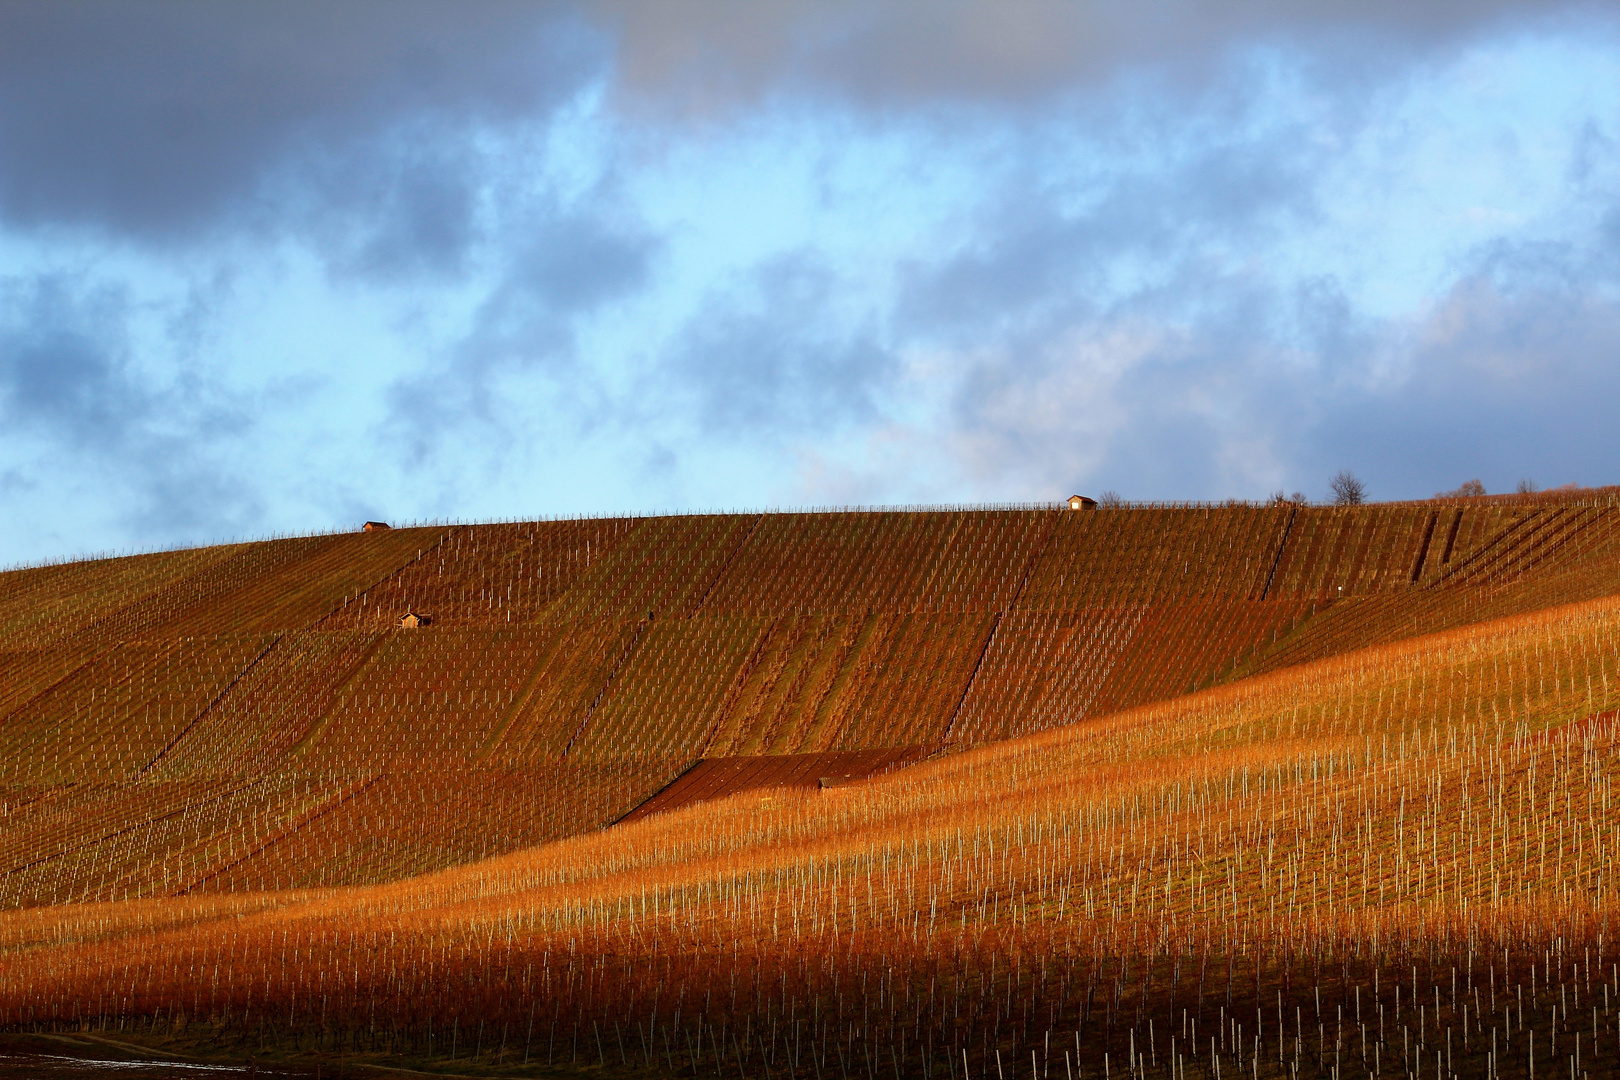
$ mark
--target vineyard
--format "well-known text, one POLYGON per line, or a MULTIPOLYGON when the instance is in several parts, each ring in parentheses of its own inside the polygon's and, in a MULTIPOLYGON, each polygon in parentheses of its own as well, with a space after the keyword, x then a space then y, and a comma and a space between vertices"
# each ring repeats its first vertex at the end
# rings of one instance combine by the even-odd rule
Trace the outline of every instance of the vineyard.
POLYGON ((22 568, 0 575, 0 1032, 287 1071, 357 1068, 471 1075, 687 1076, 723 1080, 1074 1080, 1088 1077, 1620 1077, 1620 950, 1613 939, 1620 808, 1620 503, 1610 491, 1337 508, 1282 505, 737 514, 398 528, 22 568))

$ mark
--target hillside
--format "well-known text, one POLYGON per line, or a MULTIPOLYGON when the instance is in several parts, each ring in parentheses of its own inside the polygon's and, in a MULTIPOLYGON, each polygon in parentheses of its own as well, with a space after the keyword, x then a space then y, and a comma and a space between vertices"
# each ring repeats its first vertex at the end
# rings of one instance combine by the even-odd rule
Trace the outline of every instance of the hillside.
POLYGON ((1620 508, 1572 498, 1500 503, 735 515, 464 526, 304 538, 20 570, 0 575, 4 788, 0 1025, 135 1038, 221 1058, 347 1055, 435 1070, 957 1077, 1106 1073, 1320 1075, 1427 1073, 1526 1076, 1532 1032, 1562 1064, 1584 1033, 1587 1075, 1620 1075, 1620 973, 1612 953, 1615 743, 1620 704, 1620 508), (914 764, 862 784, 747 791, 654 814, 601 832, 702 760, 690 778, 759 774, 759 756, 817 754, 914 764), (405 611, 432 614, 429 626, 399 629, 405 611))

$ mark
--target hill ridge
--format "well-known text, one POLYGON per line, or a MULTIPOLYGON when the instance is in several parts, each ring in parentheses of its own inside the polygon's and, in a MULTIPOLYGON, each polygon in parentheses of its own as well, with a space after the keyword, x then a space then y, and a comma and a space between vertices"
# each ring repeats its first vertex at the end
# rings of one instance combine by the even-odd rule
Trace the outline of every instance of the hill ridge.
POLYGON ((1620 510, 1548 501, 1487 504, 979 510, 587 518, 324 535, 0 573, 0 776, 9 849, 50 855, 0 866, 0 906, 165 893, 195 868, 235 860, 211 887, 229 890, 384 881, 596 828, 620 818, 699 758, 860 750, 915 743, 954 752, 1354 648, 1609 592, 1620 510), (287 832, 306 800, 346 789, 360 777, 376 778, 319 823, 287 832), (489 778, 456 813, 444 785, 471 769, 489 778), (396 620, 407 610, 431 613, 431 626, 402 631, 396 620))

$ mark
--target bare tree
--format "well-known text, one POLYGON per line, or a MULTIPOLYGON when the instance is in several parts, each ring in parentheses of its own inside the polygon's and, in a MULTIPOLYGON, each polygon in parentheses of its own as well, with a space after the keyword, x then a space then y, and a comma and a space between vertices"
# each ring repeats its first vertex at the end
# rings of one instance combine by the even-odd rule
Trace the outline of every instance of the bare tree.
POLYGON ((1100 494, 1098 500, 1099 507, 1104 508, 1118 508, 1123 507, 1124 501, 1117 491, 1107 490, 1100 494))
POLYGON ((1334 505, 1347 506, 1362 505, 1366 500, 1366 488, 1364 483, 1349 470, 1341 470, 1330 479, 1330 488, 1334 505))
POLYGON ((1484 496, 1487 492, 1481 481, 1477 479, 1473 479, 1464 482, 1457 488, 1450 491, 1437 493, 1437 497, 1448 498, 1460 498, 1484 496))
POLYGON ((1526 478, 1519 481, 1516 488, 1517 493, 1522 494, 1530 494, 1535 493, 1539 490, 1536 484, 1533 480, 1526 478))
POLYGON ((1300 491, 1295 491, 1290 497, 1290 501, 1301 506, 1308 506, 1310 501, 1307 495, 1300 491))

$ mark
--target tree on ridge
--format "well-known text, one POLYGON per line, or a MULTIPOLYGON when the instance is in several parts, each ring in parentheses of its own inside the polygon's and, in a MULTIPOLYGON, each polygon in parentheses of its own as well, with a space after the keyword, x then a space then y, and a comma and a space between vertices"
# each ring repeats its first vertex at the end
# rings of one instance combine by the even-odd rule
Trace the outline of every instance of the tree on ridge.
POLYGON ((1362 505, 1366 500, 1366 488, 1364 483, 1349 470, 1341 470, 1330 479, 1330 488, 1334 505, 1347 506, 1362 505))

